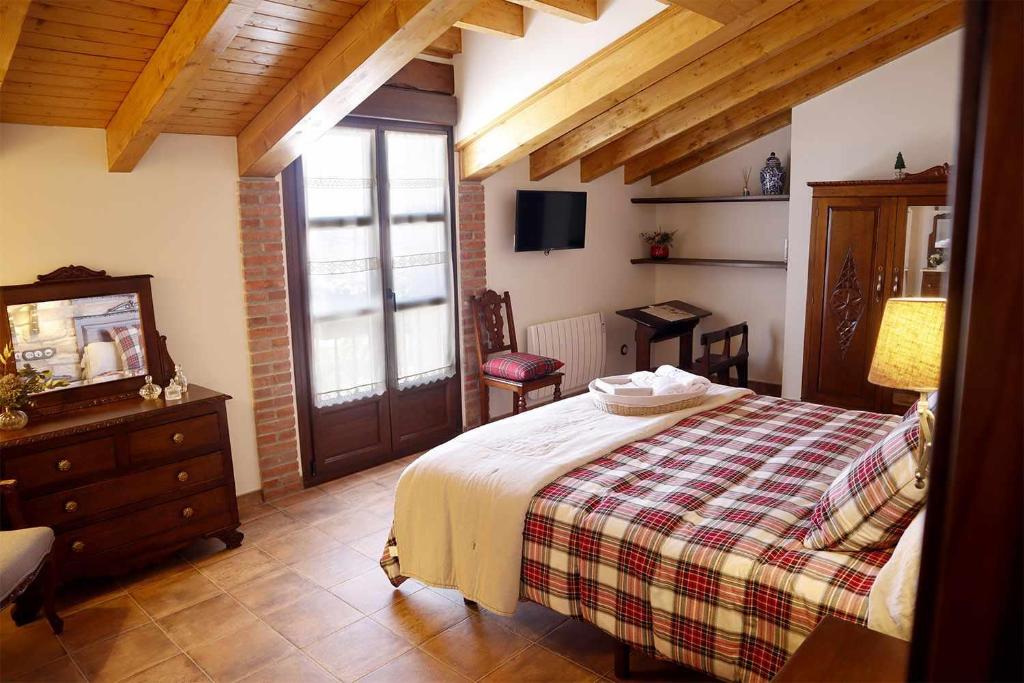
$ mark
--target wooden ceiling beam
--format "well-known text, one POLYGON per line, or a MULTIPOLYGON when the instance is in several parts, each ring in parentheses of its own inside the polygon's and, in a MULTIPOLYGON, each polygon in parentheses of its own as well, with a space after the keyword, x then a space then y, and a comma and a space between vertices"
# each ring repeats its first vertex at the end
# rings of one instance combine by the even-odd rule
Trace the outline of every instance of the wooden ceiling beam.
POLYGON ((510 0, 526 8, 532 9, 577 22, 588 22, 596 20, 599 14, 598 5, 598 0, 510 0))
POLYGON ((23 27, 28 11, 30 0, 0 0, 0 85, 4 80, 23 27))
POLYGON ((461 28, 500 36, 508 38, 517 38, 525 36, 523 6, 504 0, 479 0, 478 4, 459 21, 455 25, 461 28))
MULTIPOLYGON (((779 87, 852 52, 879 37, 890 33, 945 4, 948 0, 902 0, 898 2, 879 2, 751 68, 747 69, 685 101, 679 106, 630 131, 612 142, 583 157, 581 163, 581 180, 589 182, 667 141, 768 89, 779 87)), ((649 168, 643 176, 679 156, 670 159, 649 168)), ((659 159, 656 155, 641 157, 652 163, 659 159)))
POLYGON ((462 53, 462 30, 456 27, 452 27, 443 33, 434 41, 423 50, 423 53, 432 56, 446 58, 451 58, 455 55, 462 53))
POLYGON ((724 24, 732 21, 759 5, 764 0, 667 0, 671 3, 720 22, 724 24))
POLYGON ((241 176, 256 177, 275 176, 300 155, 304 147, 315 142, 361 102, 443 34, 475 5, 476 0, 369 0, 310 61, 253 119, 238 135, 239 168, 241 176))
POLYGON ((162 130, 167 121, 202 78, 212 63, 225 49, 258 7, 260 0, 188 0, 181 10, 107 126, 106 133, 108 167, 111 172, 130 172, 142 157, 162 130))
POLYGON ((639 157, 626 161, 624 176, 628 184, 654 173, 660 182, 686 169, 683 160, 692 154, 740 130, 777 115, 950 33, 963 26, 963 7, 958 2, 944 6, 919 19, 892 32, 848 55, 781 87, 763 92, 639 157))
POLYGON ((504 168, 716 47, 723 42, 719 23, 678 8, 668 8, 596 53, 459 143, 461 178, 481 180, 504 168))
POLYGON ((801 42, 870 5, 875 0, 806 0, 798 3, 794 0, 770 0, 751 11, 742 21, 754 26, 704 57, 693 62, 534 152, 530 158, 531 180, 538 180, 547 176, 678 106, 682 102, 704 90, 735 76, 740 76, 749 68, 801 42))
POLYGON ((752 125, 733 132, 678 160, 665 169, 655 172, 652 176, 652 184, 656 185, 667 181, 681 174, 700 166, 791 124, 791 110, 786 110, 778 114, 758 121, 752 125))

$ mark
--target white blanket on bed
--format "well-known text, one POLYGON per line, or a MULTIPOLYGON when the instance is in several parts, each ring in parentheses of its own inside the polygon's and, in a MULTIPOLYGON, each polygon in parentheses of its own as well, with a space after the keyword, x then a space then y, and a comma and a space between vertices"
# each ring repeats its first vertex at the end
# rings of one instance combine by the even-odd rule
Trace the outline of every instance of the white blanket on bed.
POLYGON ((515 612, 519 596, 523 528, 530 501, 541 488, 569 471, 629 443, 655 435, 684 418, 725 404, 751 391, 713 384, 701 406, 651 417, 627 417, 608 414, 598 409, 588 395, 573 397, 471 430, 429 451, 406 469, 397 486, 394 531, 402 574, 434 586, 453 588, 490 610, 507 616, 515 612))

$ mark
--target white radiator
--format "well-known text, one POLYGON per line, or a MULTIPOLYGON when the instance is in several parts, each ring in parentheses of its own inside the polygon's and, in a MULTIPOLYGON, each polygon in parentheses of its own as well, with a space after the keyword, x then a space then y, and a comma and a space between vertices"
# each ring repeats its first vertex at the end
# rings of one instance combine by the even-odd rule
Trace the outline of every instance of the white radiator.
MULTIPOLYGON (((561 370, 565 375, 561 387, 563 395, 585 388, 591 380, 603 375, 606 358, 606 344, 605 323, 601 312, 534 325, 527 328, 527 342, 528 352, 561 360, 565 365, 561 370)), ((532 400, 547 399, 554 392, 551 387, 528 393, 528 398, 532 400)))

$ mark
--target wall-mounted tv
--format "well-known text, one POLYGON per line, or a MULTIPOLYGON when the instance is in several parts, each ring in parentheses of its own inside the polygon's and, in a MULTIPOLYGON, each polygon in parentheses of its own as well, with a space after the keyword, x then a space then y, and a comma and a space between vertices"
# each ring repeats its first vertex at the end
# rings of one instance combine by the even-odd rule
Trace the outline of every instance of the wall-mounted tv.
POLYGON ((517 194, 516 207, 515 252, 542 251, 585 248, 585 237, 587 192, 518 190, 517 194))

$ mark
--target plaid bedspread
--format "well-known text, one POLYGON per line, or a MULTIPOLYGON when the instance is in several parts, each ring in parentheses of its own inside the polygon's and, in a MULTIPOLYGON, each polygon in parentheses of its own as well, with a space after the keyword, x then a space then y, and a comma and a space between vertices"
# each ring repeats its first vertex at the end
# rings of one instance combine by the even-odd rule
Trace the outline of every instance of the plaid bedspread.
MULTIPOLYGON (((651 655, 667 658, 726 680, 759 681, 770 679, 826 614, 865 624, 868 592, 890 551, 843 553, 807 550, 800 543, 817 500, 842 468, 858 454, 885 435, 900 419, 895 416, 846 410, 762 396, 750 396, 694 416, 647 440, 634 442, 569 473, 546 486, 533 498, 524 529, 521 597, 592 624, 651 655)), ((381 564, 394 581, 401 574, 398 560, 386 552, 381 564)))

